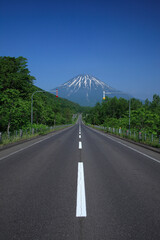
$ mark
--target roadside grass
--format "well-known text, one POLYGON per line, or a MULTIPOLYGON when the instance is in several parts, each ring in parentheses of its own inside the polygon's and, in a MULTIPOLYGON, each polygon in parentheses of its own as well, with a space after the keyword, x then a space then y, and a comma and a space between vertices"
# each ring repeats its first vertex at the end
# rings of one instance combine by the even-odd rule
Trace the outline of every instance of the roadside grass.
POLYGON ((93 128, 101 131, 105 133, 108 133, 114 136, 117 136, 123 139, 126 139, 131 140, 138 143, 142 143, 142 144, 156 148, 160 148, 160 139, 154 136, 153 140, 151 137, 146 137, 146 138, 145 140, 145 135, 143 135, 140 139, 138 134, 135 135, 131 134, 131 135, 126 133, 124 134, 123 132, 121 133, 118 132, 118 130, 115 130, 113 133, 113 130, 109 130, 106 128, 102 126, 98 126, 92 125, 86 123, 86 125, 87 125, 93 128))
POLYGON ((34 129, 34 132, 33 129, 29 129, 28 131, 22 131, 24 132, 17 131, 19 132, 15 131, 14 133, 10 133, 9 137, 6 132, 1 135, 0 145, 0 148, 2 148, 7 145, 9 145, 15 143, 22 142, 26 140, 30 140, 36 138, 36 137, 46 135, 52 132, 59 130, 61 130, 70 126, 74 124, 71 124, 67 125, 62 125, 49 128, 51 127, 49 127, 45 129, 34 129))

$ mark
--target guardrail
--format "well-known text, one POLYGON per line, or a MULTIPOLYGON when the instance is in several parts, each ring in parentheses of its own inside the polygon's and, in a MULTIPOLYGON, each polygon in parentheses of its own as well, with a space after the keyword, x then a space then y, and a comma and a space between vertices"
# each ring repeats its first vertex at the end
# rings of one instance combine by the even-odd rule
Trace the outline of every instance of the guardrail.
POLYGON ((0 132, 0 144, 6 144, 18 141, 22 139, 28 139, 34 137, 32 136, 43 135, 59 129, 67 127, 73 125, 71 124, 67 124, 65 125, 60 125, 54 126, 43 128, 29 128, 24 130, 22 129, 17 130, 13 132, 5 133, 0 132))
POLYGON ((159 147, 160 147, 160 134, 158 137, 157 135, 152 133, 148 133, 144 131, 129 130, 119 128, 115 128, 102 126, 88 124, 88 125, 101 130, 109 133, 112 134, 120 136, 120 137, 130 139, 134 141, 144 143, 152 146, 159 147))

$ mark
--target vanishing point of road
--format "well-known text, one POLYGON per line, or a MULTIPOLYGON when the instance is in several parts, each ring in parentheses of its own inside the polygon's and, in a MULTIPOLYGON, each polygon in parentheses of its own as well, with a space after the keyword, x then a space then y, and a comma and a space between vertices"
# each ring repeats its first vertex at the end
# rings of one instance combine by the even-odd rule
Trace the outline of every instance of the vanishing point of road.
POLYGON ((0 240, 114 240, 160 240, 160 154, 97 131, 85 126, 79 117, 78 123, 73 126, 63 130, 0 151, 0 240))

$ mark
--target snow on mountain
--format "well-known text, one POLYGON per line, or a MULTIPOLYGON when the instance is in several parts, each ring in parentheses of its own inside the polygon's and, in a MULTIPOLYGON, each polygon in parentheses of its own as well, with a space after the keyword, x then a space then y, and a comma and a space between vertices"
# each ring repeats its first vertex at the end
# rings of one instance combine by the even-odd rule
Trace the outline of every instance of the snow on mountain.
MULTIPOLYGON (((59 94, 60 97, 65 98, 69 100, 77 103, 83 106, 94 106, 97 102, 101 102, 102 101, 103 93, 104 90, 109 97, 117 96, 117 98, 121 97, 128 98, 127 95, 111 87, 105 83, 94 77, 89 75, 79 75, 63 84, 58 87, 57 87, 59 94)), ((56 88, 52 89, 55 90, 56 88)))

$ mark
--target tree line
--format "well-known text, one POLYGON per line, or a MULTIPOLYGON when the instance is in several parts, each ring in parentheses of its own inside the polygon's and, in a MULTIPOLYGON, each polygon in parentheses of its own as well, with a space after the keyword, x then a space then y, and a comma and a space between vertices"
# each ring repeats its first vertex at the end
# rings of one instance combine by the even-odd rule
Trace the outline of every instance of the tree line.
MULTIPOLYGON (((129 128, 129 100, 121 98, 117 99, 116 97, 112 98, 107 97, 102 103, 97 103, 95 107, 86 111, 84 115, 86 122, 95 125, 103 125, 107 127, 111 127, 127 129, 129 128)), ((134 98, 130 99, 130 125, 131 129, 144 132, 143 131, 160 135, 160 96, 154 93, 152 102, 146 99, 144 103, 134 98)))
MULTIPOLYGON (((34 85, 35 77, 30 75, 30 72, 27 66, 27 59, 23 57, 0 57, 0 132, 8 131, 13 131, 21 128, 30 127, 31 123, 31 96, 35 91, 42 90, 34 85)), ((72 115, 80 111, 80 106, 67 100, 59 98, 56 98, 56 96, 50 93, 46 92, 47 93, 37 93, 34 95, 33 114, 34 124, 42 124, 52 126, 56 123, 58 125, 63 124, 67 124, 72 123, 72 115)))
MULTIPOLYGON (((47 92, 45 93, 37 93, 34 95, 33 110, 33 114, 34 124, 42 124, 52 126, 56 123, 58 125, 71 123, 73 114, 78 112, 82 112, 86 122, 95 125, 102 125, 110 127, 129 129, 129 101, 122 98, 117 99, 116 97, 112 98, 107 98, 101 103, 97 103, 95 107, 82 107, 77 104, 61 98, 56 98, 56 96, 47 92)), ((0 57, 0 132, 17 130, 23 128, 27 128, 31 127, 31 96, 35 91, 42 90, 34 85, 35 77, 31 76, 27 64, 27 59, 23 57, 0 57)), ((140 131, 145 131, 154 133, 160 136, 160 95, 155 94, 152 101, 147 100, 143 103, 135 98, 130 99, 131 110, 130 123, 131 128, 140 131)))

